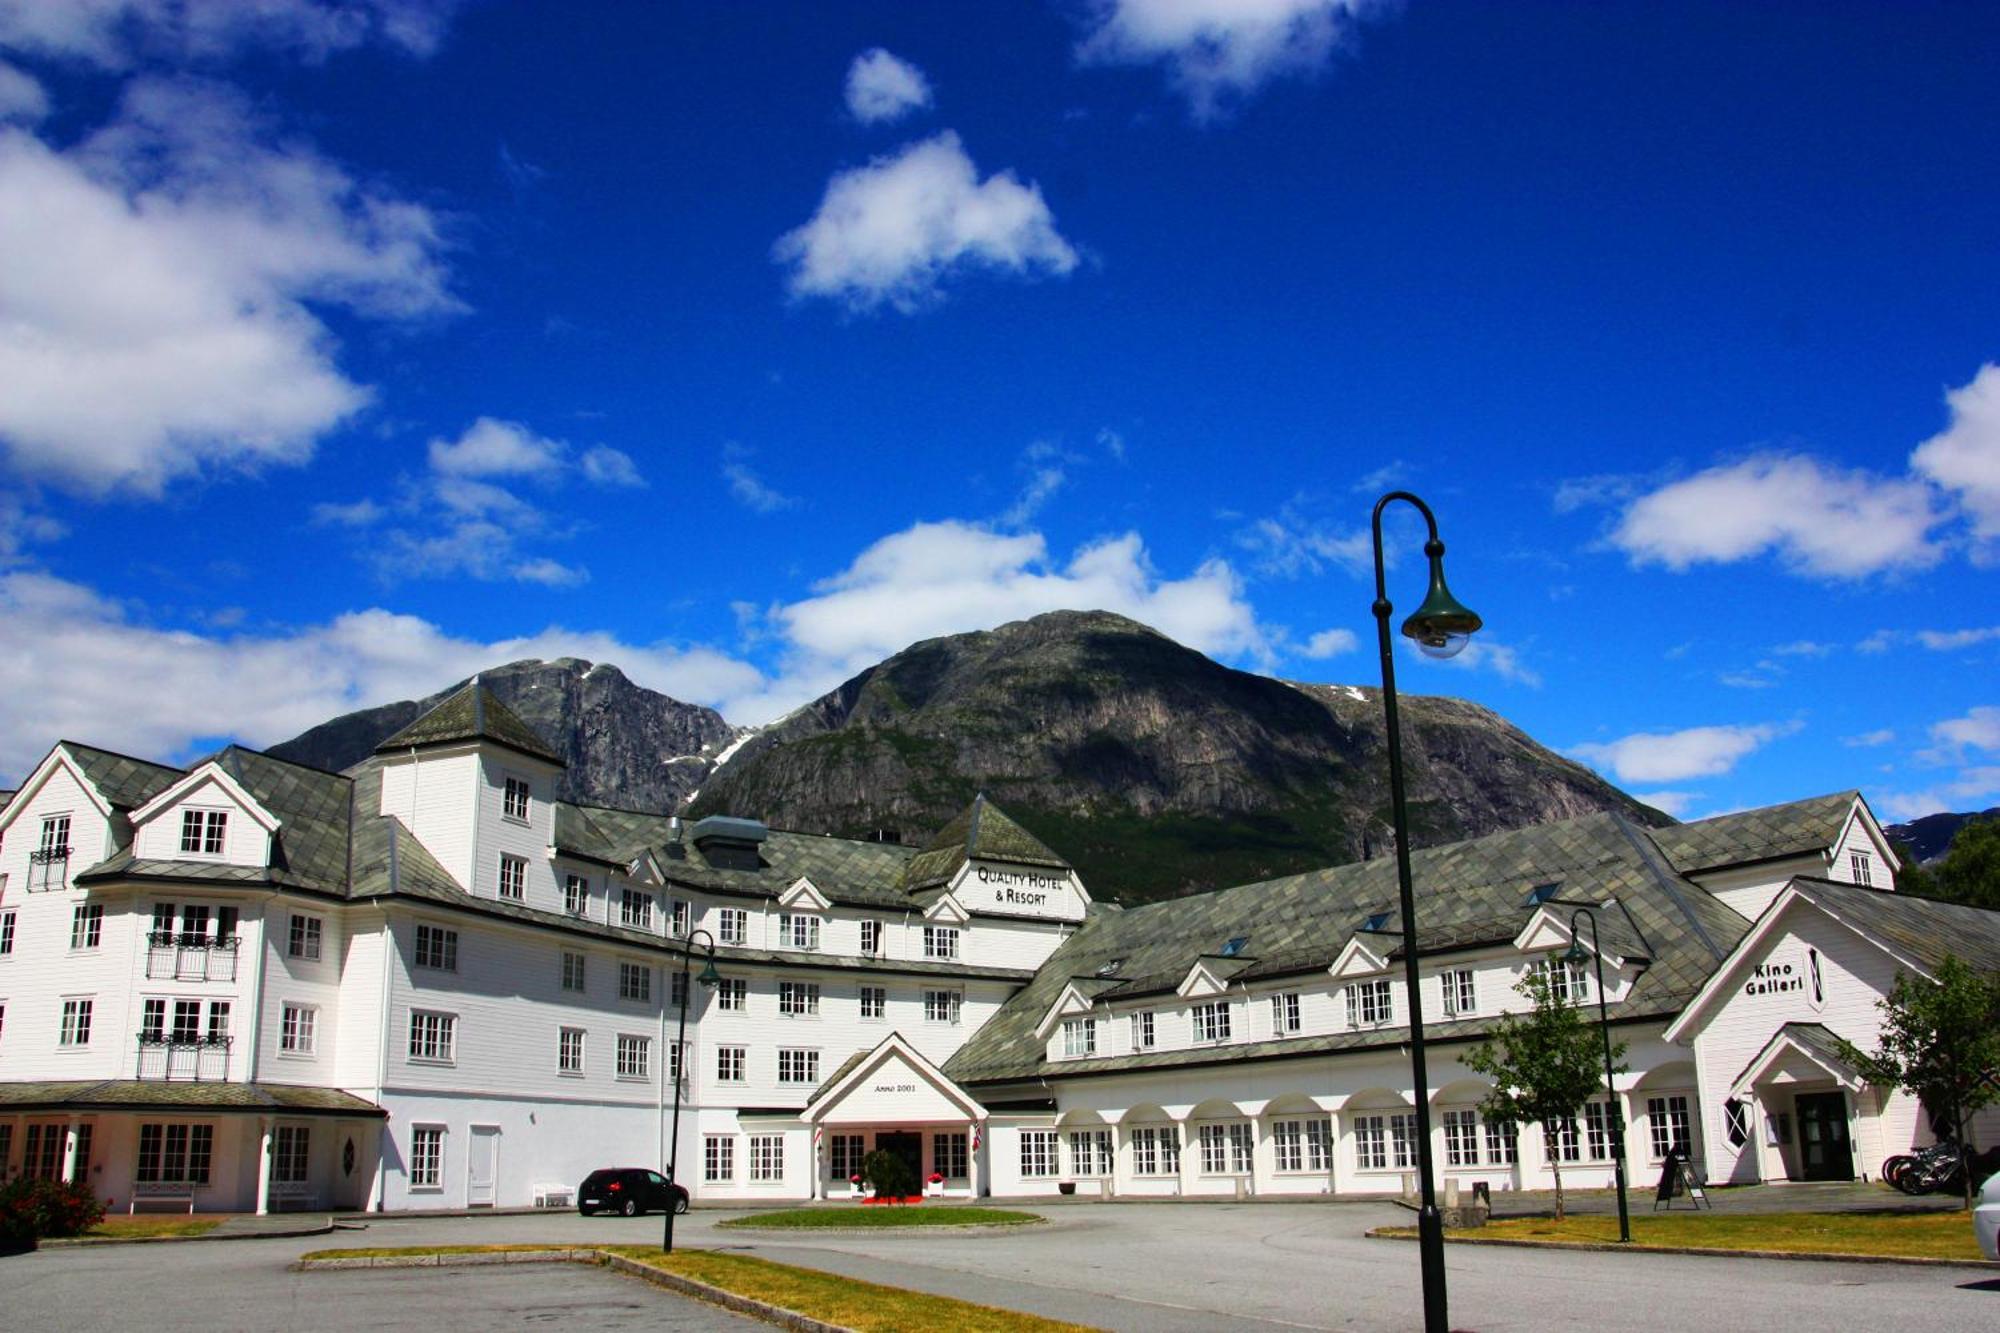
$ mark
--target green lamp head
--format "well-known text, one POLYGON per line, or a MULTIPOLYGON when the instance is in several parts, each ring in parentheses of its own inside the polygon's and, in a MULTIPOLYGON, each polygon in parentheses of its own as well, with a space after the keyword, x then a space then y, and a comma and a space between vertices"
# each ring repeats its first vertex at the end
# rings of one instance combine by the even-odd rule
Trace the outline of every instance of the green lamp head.
POLYGON ((706 989, 713 989, 719 985, 722 979, 715 966, 714 959, 712 955, 706 958, 704 967, 697 979, 699 984, 706 989))
POLYGON ((1584 947, 1579 934, 1573 938, 1568 948, 1561 957, 1562 961, 1573 967, 1580 967, 1588 961, 1590 955, 1584 947))
POLYGON ((1443 659, 1455 656, 1465 647, 1471 635, 1482 627, 1482 619, 1454 597, 1447 586, 1442 568, 1443 542, 1430 540, 1425 547, 1430 567, 1430 586, 1423 604, 1403 622, 1401 633, 1413 640, 1427 656, 1443 659))

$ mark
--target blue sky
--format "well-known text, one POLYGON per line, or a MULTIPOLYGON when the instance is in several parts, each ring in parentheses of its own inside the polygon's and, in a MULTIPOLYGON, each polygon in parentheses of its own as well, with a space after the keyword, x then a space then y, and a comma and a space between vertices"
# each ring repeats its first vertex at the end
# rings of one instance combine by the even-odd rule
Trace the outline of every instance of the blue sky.
MULTIPOLYGON (((2000 175, 1993 162, 2000 10, 1972 4, 1516 5, 1270 0, 1100 0, 979 6, 116 0, 0 5, 0 635, 0 784, 64 736, 171 759, 231 737, 266 745, 345 709, 429 692, 482 665, 523 656, 584 655, 746 724, 767 721, 911 642, 1067 606, 1118 609, 1228 663, 1289 678, 1373 684, 1367 516, 1384 487, 1409 486, 1438 510, 1454 587, 1489 627, 1452 665, 1403 660, 1403 688, 1472 697, 1638 794, 1689 817, 1857 785, 1891 818, 2000 802, 2000 175)), ((1414 523, 1395 514, 1391 596, 1406 609, 1423 593, 1414 523)))

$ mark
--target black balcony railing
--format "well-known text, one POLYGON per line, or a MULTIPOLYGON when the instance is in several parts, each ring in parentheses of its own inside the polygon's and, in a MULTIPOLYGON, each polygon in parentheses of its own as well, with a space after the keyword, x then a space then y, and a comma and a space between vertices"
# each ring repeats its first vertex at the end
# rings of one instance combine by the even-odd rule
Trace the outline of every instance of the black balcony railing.
POLYGON ((30 864, 43 864, 66 861, 70 858, 71 850, 67 845, 62 845, 36 849, 30 853, 30 864))
POLYGON ((152 1031, 138 1034, 138 1062, 137 1077, 143 1080, 207 1082, 228 1080, 233 1038, 226 1035, 201 1035, 152 1031))
POLYGON ((71 849, 66 845, 35 849, 29 853, 29 869, 27 887, 29 891, 54 891, 67 887, 68 865, 71 849))
POLYGON ((166 930, 155 930, 148 933, 146 972, 147 978, 204 981, 230 981, 236 979, 239 937, 230 935, 212 938, 199 934, 166 930))

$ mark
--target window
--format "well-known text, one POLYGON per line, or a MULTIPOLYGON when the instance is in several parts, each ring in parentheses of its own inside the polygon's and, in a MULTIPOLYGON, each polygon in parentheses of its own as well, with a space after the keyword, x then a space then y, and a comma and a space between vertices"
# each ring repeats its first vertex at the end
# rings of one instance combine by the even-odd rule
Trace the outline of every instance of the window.
POLYGON ((503 852, 499 858, 498 881, 498 898, 518 902, 524 900, 527 863, 524 858, 503 852))
POLYGON ((237 943, 239 929, 240 909, 231 905, 217 908, 216 919, 215 944, 219 947, 232 947, 237 943))
POLYGON ((737 1012, 747 1011, 747 979, 739 978, 722 978, 715 987, 716 1007, 719 1011, 737 1012))
POLYGON ((1415 1118, 1414 1114, 1402 1113, 1389 1116, 1391 1156, 1393 1165, 1399 1169, 1411 1167, 1417 1160, 1415 1118))
POLYGON ((318 917, 294 913, 290 917, 287 953, 292 959, 317 960, 321 957, 322 920, 318 917))
POLYGON ((860 952, 869 955, 880 953, 881 922, 874 920, 862 920, 860 924, 860 952))
POLYGON ((272 1181, 279 1184, 304 1184, 309 1178, 309 1126, 279 1125, 275 1131, 274 1139, 272 1181))
POLYGON ((653 898, 649 893, 631 888, 621 889, 620 902, 620 924, 630 928, 648 930, 652 929, 653 898))
POLYGON ((585 1073, 585 1050, 586 1032, 583 1028, 563 1027, 559 1030, 558 1055, 558 1074, 577 1076, 585 1073))
POLYGON ((1851 881, 1858 885, 1872 887, 1872 857, 1867 851, 1852 851, 1850 856, 1851 881))
POLYGON ((1475 1166, 1479 1164, 1479 1142, 1477 1111, 1469 1110, 1446 1110, 1443 1115, 1446 1166, 1475 1166))
POLYGON ((141 1123, 135 1178, 139 1183, 170 1183, 205 1184, 209 1182, 213 1148, 213 1125, 201 1124, 141 1123))
POLYGON ((735 1138, 727 1135, 709 1135, 704 1138, 704 1180, 713 1183, 731 1182, 734 1178, 735 1138))
POLYGON ((967 1136, 963 1132, 951 1133, 935 1133, 932 1137, 932 1171, 949 1179, 963 1179, 969 1177, 969 1156, 967 1136))
POLYGON ((100 947, 102 935, 103 904, 78 904, 73 910, 71 945, 72 950, 93 949, 100 947))
POLYGON ((308 1005, 287 1003, 282 1006, 280 1042, 281 1051, 288 1054, 311 1055, 316 1052, 316 1008, 308 1005))
POLYGON ((1488 1120, 1485 1124, 1485 1142, 1486 1162, 1490 1165, 1512 1165, 1518 1160, 1518 1127, 1513 1121, 1488 1120))
POLYGON ((1191 1010, 1194 1042, 1198 1044, 1215 1044, 1229 1041, 1231 1036, 1231 1020, 1228 1002, 1220 1002, 1194 1005, 1191 1010))
POLYGON ((419 1126, 412 1129, 410 1160, 410 1183, 413 1188, 439 1188, 442 1184, 443 1144, 445 1132, 442 1127, 427 1127, 419 1126))
POLYGON ((925 926, 924 931, 924 957, 932 959, 956 959, 959 955, 959 930, 951 927, 925 926))
POLYGON ((692 926, 692 904, 685 900, 676 900, 671 903, 670 923, 670 933, 677 938, 683 938, 687 936, 692 926))
POLYGON ((718 1045, 716 1049, 716 1080, 721 1083, 742 1083, 745 1079, 747 1047, 739 1045, 718 1045))
POLYGON ((1020 1131, 1020 1174, 1022 1178, 1049 1178, 1059 1175, 1059 1137, 1055 1130, 1025 1130, 1020 1131))
POLYGON ((91 998, 63 1000, 59 1044, 66 1047, 84 1046, 89 1044, 91 1032, 94 1002, 91 998))
POLYGON ((1587 974, 1581 966, 1569 964, 1556 957, 1538 959, 1533 965, 1534 970, 1548 979, 1551 995, 1557 1000, 1580 1003, 1588 998, 1587 974))
POLYGON ((886 987, 863 985, 860 989, 860 1017, 864 1019, 883 1019, 886 1015, 886 987))
POLYGON ((821 986, 817 983, 784 981, 779 984, 779 1012, 781 1016, 794 1017, 817 1017, 819 1013, 821 986))
POLYGON ((208 1021, 205 1039, 209 1044, 226 1044, 228 1040, 230 1009, 230 1003, 226 1001, 210 1001, 208 1008, 208 1021))
POLYGON ((670 973, 670 1003, 673 1008, 684 1008, 687 1004, 689 980, 686 971, 670 973))
POLYGON ((451 1063, 455 1058, 455 1015, 436 1011, 411 1010, 408 1058, 414 1061, 440 1063, 451 1063))
POLYGON ((199 1042, 201 1028, 201 1003, 197 1000, 175 1000, 173 1022, 170 1040, 175 1044, 192 1045, 199 1042))
POLYGON ((1551 1160, 1566 1163, 1573 1163, 1581 1160, 1581 1147, 1576 1119, 1572 1116, 1558 1118, 1544 1123, 1544 1146, 1547 1157, 1551 1160))
POLYGON ((1112 1135, 1110 1129, 1073 1130, 1069 1135, 1072 1174, 1081 1177, 1110 1175, 1112 1171, 1112 1135))
POLYGON ((1732 1147, 1741 1148, 1749 1138, 1750 1130, 1749 1108, 1743 1100, 1731 1099, 1724 1102, 1723 1109, 1725 1137, 1732 1147))
POLYGON ((1285 993, 1272 996, 1273 1033, 1279 1035, 1298 1033, 1302 1030, 1301 999, 1299 993, 1285 993))
POLYGON ((529 782, 517 777, 509 776, 504 778, 503 801, 503 815, 507 819, 526 823, 529 817, 531 792, 529 782))
POLYGON ((1198 1127, 1198 1141, 1202 1174, 1247 1174, 1252 1168, 1254 1140, 1251 1126, 1247 1122, 1204 1123, 1198 1127))
POLYGON ((1447 1017, 1463 1017, 1475 1014, 1477 1010, 1474 970, 1468 968, 1445 970, 1441 975, 1442 999, 1442 1012, 1447 1017))
POLYGON ((780 945, 785 948, 809 951, 819 948, 820 920, 816 916, 786 913, 780 915, 780 945))
POLYGON ((204 948, 208 941, 210 909, 207 905, 190 904, 183 908, 179 944, 185 948, 204 948))
POLYGON ((1662 1161, 1671 1151, 1687 1155, 1691 1150, 1689 1098, 1685 1095, 1672 1094, 1665 1096, 1648 1098, 1647 1115, 1652 1159, 1662 1161))
POLYGON ((619 967, 618 997, 623 1000, 650 1003, 651 979, 651 968, 647 965, 621 961, 619 967))
POLYGON ((956 1025, 961 1023, 963 993, 956 990, 924 990, 924 1014, 926 1023, 956 1025))
POLYGON ((180 853, 191 855, 215 856, 224 853, 227 818, 227 812, 222 810, 206 810, 184 809, 180 837, 180 853))
POLYGON ((1611 1109, 1604 1101, 1588 1102, 1584 1107, 1588 1155, 1591 1160, 1612 1160, 1611 1109))
POLYGON ((561 975, 561 988, 565 991, 580 993, 586 991, 586 967, 587 957, 584 953, 564 950, 562 954, 561 975))
POLYGON ((42 821, 39 846, 35 856, 42 861, 67 860, 70 853, 69 838, 71 819, 69 813, 44 817, 42 821))
POLYGON ((778 1083, 783 1084, 800 1084, 809 1085, 818 1083, 819 1051, 811 1049, 780 1048, 778 1055, 778 1083))
POLYGON ((148 998, 143 1001, 141 1029, 141 1042, 158 1043, 165 1040, 165 1018, 167 1001, 162 998, 148 998))
POLYGON ((684 1056, 686 1051, 684 1044, 677 1042, 667 1044, 668 1062, 668 1078, 672 1082, 680 1085, 683 1081, 684 1056))
POLYGON ((865 1153, 865 1137, 858 1134, 835 1134, 830 1136, 830 1174, 835 1181, 848 1181, 859 1174, 865 1153))
POLYGON ((456 930, 419 923, 415 932, 415 966, 444 971, 457 971, 458 934, 456 930))
POLYGON ((1172 1126, 1157 1127, 1147 1126, 1132 1131, 1134 1174, 1142 1176, 1175 1176, 1180 1172, 1178 1129, 1172 1126))
POLYGON ((621 1079, 647 1079, 650 1075, 650 1038, 644 1035, 630 1034, 619 1034, 616 1043, 616 1076, 621 1079))
POLYGON ((565 876, 564 891, 564 912, 569 915, 580 917, 586 916, 588 911, 589 889, 588 880, 583 876, 571 873, 565 876))
POLYGON ((1353 1028, 1377 1027, 1391 1023, 1393 1007, 1391 983, 1386 977, 1370 980, 1350 983, 1345 989, 1348 1027, 1353 1028))
POLYGON ((14 952, 16 925, 16 911, 8 910, 0 913, 0 956, 8 956, 14 952))
POLYGON ((776 1182, 783 1180, 783 1151, 784 1137, 780 1135, 752 1135, 749 1139, 749 1179, 753 1182, 776 1182))
POLYGON ((1379 1115, 1362 1115, 1353 1120, 1357 1170, 1384 1170, 1388 1168, 1386 1129, 1386 1117, 1379 1115))
POLYGON ((1276 1169, 1281 1172, 1324 1171, 1330 1169, 1330 1123, 1322 1117, 1304 1120, 1290 1119, 1273 1123, 1273 1138, 1276 1169))
POLYGON ((1094 1018, 1064 1020, 1063 1024, 1064 1054, 1068 1057, 1081 1057, 1095 1055, 1097 1050, 1096 1032, 1097 1024, 1094 1018))
POLYGON ((717 919, 719 943, 725 945, 744 945, 747 940, 747 913, 745 909, 737 908, 723 908, 718 911, 717 919))
POLYGON ((1151 1050, 1155 1044, 1155 1017, 1152 1011, 1135 1012, 1131 1017, 1132 1027, 1132 1045, 1135 1050, 1151 1050))

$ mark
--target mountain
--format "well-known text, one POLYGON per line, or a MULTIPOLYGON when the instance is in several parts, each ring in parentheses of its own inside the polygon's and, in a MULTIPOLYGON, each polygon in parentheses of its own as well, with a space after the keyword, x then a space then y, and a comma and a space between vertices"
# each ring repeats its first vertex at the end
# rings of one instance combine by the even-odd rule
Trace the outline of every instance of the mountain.
MULTIPOLYGON (((562 799, 661 812, 676 808, 708 777, 717 756, 742 734, 712 709, 686 704, 632 683, 616 666, 566 658, 553 661, 520 660, 479 674, 482 682, 566 757, 568 766, 557 787, 562 799)), ((337 772, 365 758, 383 740, 463 686, 462 680, 425 699, 399 702, 343 715, 269 749, 274 756, 337 772)))
POLYGON ((1913 850, 1919 863, 1932 865, 1944 856, 1960 828, 1975 820, 2000 818, 2000 806, 1981 812, 1955 813, 1934 813, 1908 822, 1886 826, 1885 831, 1890 837, 1913 850))
MULTIPOLYGON (((886 833, 921 842, 982 791, 1077 867, 1095 896, 1130 904, 1382 854, 1392 847, 1381 700, 1378 689, 1292 683, 1227 668, 1133 621, 1107 613, 1055 612, 987 631, 919 642, 750 738, 703 785, 688 813, 753 815, 781 827, 857 836, 886 833)), ((1401 694, 1413 844, 1423 846, 1609 809, 1651 826, 1673 822, 1580 766, 1546 749, 1487 709, 1456 699, 1401 694)))

